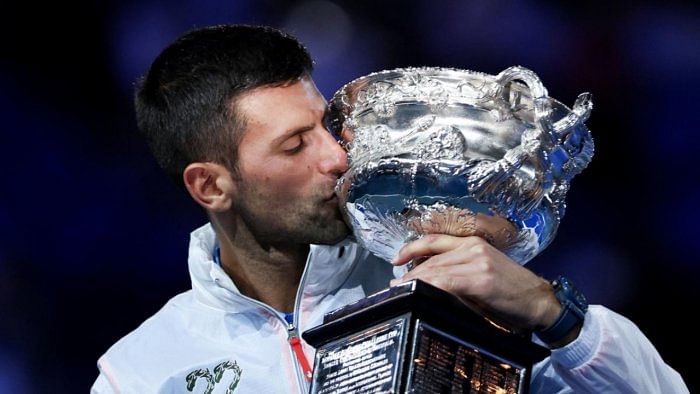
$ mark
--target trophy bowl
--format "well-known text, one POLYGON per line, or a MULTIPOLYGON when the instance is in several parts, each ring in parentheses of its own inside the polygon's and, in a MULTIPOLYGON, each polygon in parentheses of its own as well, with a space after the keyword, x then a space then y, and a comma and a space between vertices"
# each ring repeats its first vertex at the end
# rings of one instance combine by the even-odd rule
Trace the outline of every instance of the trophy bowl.
POLYGON ((349 170, 339 179, 336 190, 344 217, 358 242, 381 259, 391 260, 405 243, 431 233, 482 237, 520 264, 524 264, 549 245, 555 235, 565 209, 564 199, 571 179, 586 167, 593 155, 593 140, 585 124, 592 108, 591 94, 580 94, 572 109, 551 98, 535 73, 523 67, 513 66, 495 76, 467 70, 443 68, 403 68, 373 73, 350 82, 336 92, 330 103, 328 128, 348 150, 349 170))

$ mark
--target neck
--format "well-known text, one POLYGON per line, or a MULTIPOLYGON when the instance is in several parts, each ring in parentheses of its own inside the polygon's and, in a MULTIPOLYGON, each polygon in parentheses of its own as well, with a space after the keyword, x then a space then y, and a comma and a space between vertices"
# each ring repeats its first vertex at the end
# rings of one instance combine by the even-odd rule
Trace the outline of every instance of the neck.
POLYGON ((239 230, 234 232, 226 232, 222 226, 215 225, 221 252, 221 266, 236 285, 240 292, 244 295, 262 302, 281 312, 293 312, 296 294, 308 254, 309 245, 262 245, 253 238, 250 234, 239 230))

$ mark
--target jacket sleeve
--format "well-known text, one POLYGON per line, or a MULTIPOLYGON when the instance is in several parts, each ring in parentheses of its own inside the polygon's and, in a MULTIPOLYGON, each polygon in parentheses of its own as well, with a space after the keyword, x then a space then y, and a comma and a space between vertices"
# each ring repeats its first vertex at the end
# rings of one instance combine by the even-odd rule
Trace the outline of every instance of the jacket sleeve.
POLYGON ((106 376, 102 373, 100 373, 92 387, 91 386, 90 394, 111 394, 116 392, 109 382, 106 376))
POLYGON ((550 358, 535 366, 531 386, 532 392, 543 393, 566 393, 570 392, 597 393, 690 393, 680 375, 663 361, 657 350, 634 323, 622 316, 602 306, 592 305, 587 313, 582 331, 577 339, 565 347, 553 350, 550 358))

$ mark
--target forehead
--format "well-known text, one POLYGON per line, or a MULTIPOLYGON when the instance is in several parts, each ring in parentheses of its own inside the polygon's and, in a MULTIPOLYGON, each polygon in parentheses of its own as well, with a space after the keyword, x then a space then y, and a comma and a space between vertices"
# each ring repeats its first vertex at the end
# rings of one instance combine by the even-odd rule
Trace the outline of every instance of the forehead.
POLYGON ((326 102, 310 78, 304 78, 294 83, 281 86, 270 86, 257 88, 241 96, 236 103, 237 109, 245 120, 247 130, 262 128, 276 134, 295 127, 302 127, 306 124, 313 121, 314 117, 324 113, 326 108, 326 102))

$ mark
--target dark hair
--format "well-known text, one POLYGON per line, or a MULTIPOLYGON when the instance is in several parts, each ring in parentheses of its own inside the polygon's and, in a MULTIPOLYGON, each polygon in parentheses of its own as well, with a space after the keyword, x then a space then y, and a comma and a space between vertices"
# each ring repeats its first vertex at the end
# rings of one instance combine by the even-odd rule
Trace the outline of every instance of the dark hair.
POLYGON ((293 37, 271 27, 236 25, 222 25, 193 30, 187 33, 163 50, 152 64, 146 76, 138 83, 135 101, 137 125, 145 136, 157 161, 169 176, 182 186, 182 172, 190 163, 209 161, 225 165, 232 174, 236 173, 237 151, 245 121, 235 108, 235 99, 243 93, 262 86, 280 86, 295 81, 312 71, 312 62, 308 51, 293 37))

